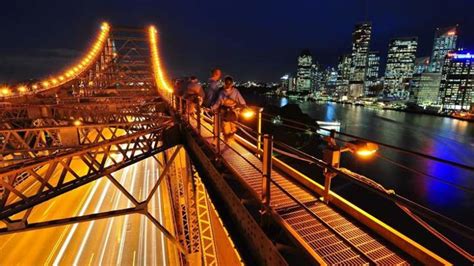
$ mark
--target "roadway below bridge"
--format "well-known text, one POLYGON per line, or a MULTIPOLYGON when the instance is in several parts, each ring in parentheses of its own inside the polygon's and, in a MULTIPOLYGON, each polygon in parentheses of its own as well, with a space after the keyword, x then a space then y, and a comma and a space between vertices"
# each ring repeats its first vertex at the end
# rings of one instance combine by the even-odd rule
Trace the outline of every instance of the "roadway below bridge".
MULTIPOLYGON (((175 249, 171 249, 167 239, 144 215, 134 214, 106 219, 7 235, 0 236, 0 265, 37 265, 41 264, 87 265, 166 265, 175 263, 176 256, 175 249)), ((35 222, 89 214, 132 207, 132 203, 106 178, 104 177, 78 188, 35 207, 30 215, 29 222, 35 222)), ((112 175, 136 198, 140 200, 145 199, 159 175, 159 166, 155 159, 149 158, 116 172, 112 175)), ((169 198, 165 188, 161 185, 150 202, 150 212, 171 231, 167 225, 171 225, 170 218, 169 202, 164 202, 169 198)), ((39 184, 27 179, 20 186, 30 193, 34 193, 38 188, 39 184)))

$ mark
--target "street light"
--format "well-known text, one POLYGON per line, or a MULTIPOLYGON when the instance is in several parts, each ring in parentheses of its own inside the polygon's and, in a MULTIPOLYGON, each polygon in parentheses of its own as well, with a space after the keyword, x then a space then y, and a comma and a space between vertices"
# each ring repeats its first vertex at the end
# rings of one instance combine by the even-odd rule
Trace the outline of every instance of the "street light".
MULTIPOLYGON (((335 168, 340 168, 340 161, 341 153, 346 152, 350 152, 358 156, 366 158, 374 156, 378 149, 378 145, 374 143, 366 142, 368 141, 356 140, 347 142, 342 148, 338 146, 335 140, 334 135, 335 132, 333 131, 330 136, 325 138, 328 144, 328 145, 323 151, 323 160, 329 165, 335 168)), ((325 168, 323 173, 325 178, 323 199, 327 204, 329 200, 329 194, 331 183, 332 178, 338 174, 331 172, 329 168, 325 168)))
POLYGON ((9 93, 11 93, 9 88, 7 87, 2 87, 0 90, 1 94, 3 95, 1 96, 7 96, 11 94, 9 93))
POLYGON ((253 109, 249 108, 245 108, 242 113, 242 117, 247 120, 248 120, 252 119, 255 115, 255 111, 253 109))
POLYGON ((23 93, 25 93, 27 91, 27 87, 22 85, 17 88, 18 92, 23 93))
MULTIPOLYGON (((258 107, 257 111, 258 115, 257 130, 257 156, 260 157, 260 153, 262 145, 262 115, 263 109, 262 107, 258 107)), ((245 108, 242 113, 242 117, 247 120, 253 119, 255 116, 256 112, 254 108, 245 108)))
POLYGON ((78 120, 74 120, 73 123, 74 126, 81 126, 82 124, 82 122, 81 121, 77 119, 78 120))
POLYGON ((366 157, 364 158, 370 157, 376 153, 378 149, 378 145, 374 143, 358 140, 353 140, 355 141, 349 141, 345 146, 345 151, 343 147, 342 153, 347 150, 361 157, 366 157))

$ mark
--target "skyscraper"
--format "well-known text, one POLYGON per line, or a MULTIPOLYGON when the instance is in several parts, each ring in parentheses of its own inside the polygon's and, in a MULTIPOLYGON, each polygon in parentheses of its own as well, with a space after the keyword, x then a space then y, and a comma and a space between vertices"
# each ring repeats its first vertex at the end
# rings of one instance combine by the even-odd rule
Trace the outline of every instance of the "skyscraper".
POLYGON ((427 57, 419 57, 415 59, 414 75, 421 74, 427 71, 429 67, 430 63, 430 57, 426 56, 427 57))
POLYGON ((366 90, 366 94, 367 92, 369 87, 373 86, 374 85, 378 82, 379 77, 379 73, 380 57, 379 52, 375 51, 372 51, 368 53, 368 54, 366 78, 365 84, 366 90))
POLYGON ((361 23, 356 25, 354 31, 352 35, 352 53, 350 85, 349 90, 349 96, 355 98, 363 96, 364 90, 364 84, 367 68, 367 62, 370 43, 372 26, 371 27, 371 23, 361 23))
POLYGON ((458 38, 457 31, 457 24, 456 26, 441 28, 437 28, 435 34, 432 53, 431 60, 429 68, 429 71, 435 73, 441 73, 444 61, 446 56, 448 52, 456 50, 457 36, 458 38))
POLYGON ((438 100, 441 77, 441 73, 436 73, 424 72, 420 74, 415 74, 412 80, 410 85, 411 95, 411 101, 421 106, 432 106, 437 105, 438 100))
POLYGON ((336 92, 337 96, 341 97, 348 94, 349 88, 349 82, 351 74, 351 55, 349 54, 345 54, 347 55, 344 55, 339 58, 338 67, 338 78, 336 88, 336 92))
POLYGON ((311 80, 312 76, 311 74, 312 62, 312 56, 309 50, 303 50, 301 54, 298 56, 297 61, 298 61, 297 66, 296 85, 297 91, 302 92, 308 92, 311 90, 312 84, 311 80))
POLYGON ((446 57, 442 71, 442 75, 439 94, 440 96, 440 102, 443 108, 449 110, 467 110, 472 109, 474 97, 474 53, 464 51, 450 52, 446 57))
POLYGON ((417 37, 407 37, 405 38, 398 38, 390 40, 388 51, 384 85, 386 90, 389 90, 392 95, 401 98, 408 97, 408 91, 406 90, 408 79, 413 76, 414 70, 417 46, 417 37))
POLYGON ((315 63, 313 63, 311 67, 311 77, 312 89, 313 91, 317 91, 320 90, 321 87, 322 73, 321 73, 319 64, 315 63))
POLYGON ((352 66, 351 81, 364 81, 366 72, 368 55, 371 36, 372 27, 370 23, 362 23, 356 25, 354 31, 352 35, 352 66))

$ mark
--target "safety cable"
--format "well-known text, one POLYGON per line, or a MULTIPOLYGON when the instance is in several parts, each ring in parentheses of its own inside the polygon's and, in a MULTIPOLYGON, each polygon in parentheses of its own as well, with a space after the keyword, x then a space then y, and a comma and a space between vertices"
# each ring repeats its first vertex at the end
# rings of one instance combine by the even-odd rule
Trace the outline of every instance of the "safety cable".
MULTIPOLYGON (((464 164, 436 157, 430 155, 415 151, 403 148, 373 140, 338 131, 334 130, 327 129, 322 127, 318 128, 311 125, 308 125, 301 122, 290 119, 284 118, 280 120, 289 122, 316 130, 322 130, 330 133, 333 132, 338 135, 349 137, 353 139, 374 143, 378 145, 386 147, 397 151, 414 155, 435 161, 436 161, 454 166, 465 169, 470 171, 474 171, 474 166, 464 164)), ((303 128, 299 128, 295 126, 285 125, 284 124, 280 126, 283 126, 304 131, 308 129, 303 128)), ((267 114, 263 115, 270 117, 276 117, 267 114)), ((264 121, 271 122, 268 119, 264 121)), ((323 135, 321 134, 316 132, 316 134, 323 135)))
POLYGON ((474 256, 472 255, 464 249, 453 242, 444 235, 430 225, 418 216, 415 214, 408 208, 397 203, 395 204, 404 212, 414 220, 428 231, 447 245, 452 249, 467 259, 472 263, 474 263, 474 256))

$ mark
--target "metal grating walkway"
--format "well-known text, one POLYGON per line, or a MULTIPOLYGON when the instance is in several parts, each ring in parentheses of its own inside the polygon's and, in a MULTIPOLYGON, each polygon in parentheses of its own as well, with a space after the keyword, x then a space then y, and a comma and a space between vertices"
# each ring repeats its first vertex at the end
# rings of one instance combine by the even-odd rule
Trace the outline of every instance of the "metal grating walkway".
MULTIPOLYGON (((313 215, 299 205, 272 183, 271 188, 271 199, 270 204, 287 224, 319 255, 330 265, 410 265, 410 260, 400 253, 398 249, 387 243, 383 242, 367 229, 352 219, 329 206, 307 192, 280 172, 272 169, 272 179, 299 201, 312 211, 313 215)), ((239 144, 233 142, 232 149, 221 143, 221 154, 226 163, 234 173, 238 175, 257 195, 261 195, 262 187, 262 174, 258 169, 262 168, 260 159, 239 144)), ((206 123, 201 131, 202 136, 208 143, 212 144, 212 134, 205 127, 211 127, 206 123)))

